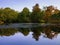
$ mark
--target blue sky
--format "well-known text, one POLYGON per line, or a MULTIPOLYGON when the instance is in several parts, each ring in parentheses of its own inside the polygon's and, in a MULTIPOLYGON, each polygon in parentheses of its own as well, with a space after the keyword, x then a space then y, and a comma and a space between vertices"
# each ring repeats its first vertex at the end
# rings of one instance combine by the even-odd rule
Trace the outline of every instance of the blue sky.
POLYGON ((20 11, 25 7, 29 8, 31 12, 33 6, 37 3, 40 5, 40 8, 44 8, 42 7, 52 5, 58 8, 59 10, 60 8, 60 0, 0 0, 0 8, 2 8, 9 7, 18 11, 20 11))

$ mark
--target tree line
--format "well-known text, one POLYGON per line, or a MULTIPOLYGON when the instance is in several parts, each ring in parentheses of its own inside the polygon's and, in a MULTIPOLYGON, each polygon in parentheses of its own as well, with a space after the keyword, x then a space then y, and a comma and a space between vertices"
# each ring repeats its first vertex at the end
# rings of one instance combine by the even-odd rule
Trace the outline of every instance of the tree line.
POLYGON ((56 22, 57 23, 58 22, 59 24, 60 20, 60 10, 53 6, 47 6, 42 9, 39 7, 39 4, 36 4, 35 7, 34 5, 31 13, 27 7, 24 7, 22 11, 20 12, 14 10, 8 7, 4 8, 0 8, 0 21, 1 25, 3 23, 49 23, 47 22, 51 23, 55 23, 56 22))

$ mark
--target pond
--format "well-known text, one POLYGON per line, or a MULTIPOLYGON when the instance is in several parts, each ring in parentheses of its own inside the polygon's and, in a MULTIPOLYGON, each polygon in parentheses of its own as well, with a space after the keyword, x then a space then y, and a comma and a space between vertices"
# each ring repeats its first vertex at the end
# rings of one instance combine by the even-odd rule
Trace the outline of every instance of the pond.
POLYGON ((60 25, 54 24, 45 24, 31 23, 17 23, 19 24, 13 23, 15 24, 2 25, 0 25, 0 45, 60 45, 60 25))

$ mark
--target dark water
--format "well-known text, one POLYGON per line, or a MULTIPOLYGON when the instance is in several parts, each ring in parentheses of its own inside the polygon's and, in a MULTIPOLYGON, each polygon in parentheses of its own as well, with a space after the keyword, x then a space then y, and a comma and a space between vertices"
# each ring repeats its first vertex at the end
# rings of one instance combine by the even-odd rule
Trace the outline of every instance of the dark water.
POLYGON ((12 24, 4 25, 0 25, 0 45, 60 45, 60 26, 56 24, 57 25, 53 24, 55 25, 52 25, 48 24, 50 25, 46 24, 36 24, 38 23, 34 24, 24 24, 20 23, 22 24, 12 24))

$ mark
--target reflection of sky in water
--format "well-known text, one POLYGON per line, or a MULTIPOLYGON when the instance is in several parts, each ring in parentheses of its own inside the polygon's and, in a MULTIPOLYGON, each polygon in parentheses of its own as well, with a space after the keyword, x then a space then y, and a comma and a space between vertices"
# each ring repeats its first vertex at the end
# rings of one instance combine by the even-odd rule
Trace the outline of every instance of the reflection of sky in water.
POLYGON ((7 36, 3 36, 1 37, 0 35, 0 45, 60 45, 60 35, 56 36, 58 37, 53 39, 52 40, 47 38, 45 38, 42 36, 41 35, 39 41, 35 41, 35 39, 33 39, 32 34, 31 32, 28 36, 24 36, 24 35, 20 33, 16 33, 14 36, 10 36, 6 37, 7 36))

